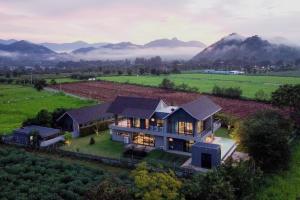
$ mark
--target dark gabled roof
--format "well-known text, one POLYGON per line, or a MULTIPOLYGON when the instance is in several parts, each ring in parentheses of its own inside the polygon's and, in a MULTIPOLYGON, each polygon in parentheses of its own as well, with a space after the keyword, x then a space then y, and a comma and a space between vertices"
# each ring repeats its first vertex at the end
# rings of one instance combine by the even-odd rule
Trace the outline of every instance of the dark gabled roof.
POLYGON ((110 103, 101 103, 103 104, 99 104, 92 106, 84 107, 77 109, 70 110, 68 111, 58 119, 58 121, 66 114, 68 114, 71 118, 77 122, 77 123, 82 124, 90 122, 96 121, 102 118, 112 117, 114 116, 110 113, 107 113, 107 110, 110 105, 110 103))
POLYGON ((34 125, 30 125, 32 126, 28 126, 24 127, 14 130, 14 133, 18 133, 22 134, 29 135, 33 132, 31 131, 38 131, 40 136, 43 138, 45 138, 59 133, 60 131, 61 130, 57 129, 45 127, 34 125))
POLYGON ((151 117, 158 105, 160 101, 160 99, 147 98, 137 97, 122 96, 118 96, 111 104, 107 111, 107 112, 124 116, 129 117, 146 118, 146 119, 151 117))
POLYGON ((154 117, 158 119, 165 119, 163 118, 167 116, 168 114, 169 116, 169 113, 161 112, 155 112, 153 116, 154 117))
POLYGON ((201 97, 191 102, 185 104, 181 106, 180 107, 190 114, 193 117, 198 120, 203 120, 217 112, 221 110, 221 107, 205 96, 201 96, 201 97))

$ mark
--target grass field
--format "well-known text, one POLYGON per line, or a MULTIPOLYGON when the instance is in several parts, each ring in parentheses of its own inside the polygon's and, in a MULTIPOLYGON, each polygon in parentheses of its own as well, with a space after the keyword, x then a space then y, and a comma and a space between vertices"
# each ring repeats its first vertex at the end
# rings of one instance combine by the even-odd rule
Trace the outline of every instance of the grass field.
POLYGON ((78 149, 80 153, 84 153, 94 155, 108 157, 115 158, 119 158, 122 156, 123 150, 123 144, 119 142, 112 141, 111 139, 108 131, 105 131, 98 135, 98 136, 94 134, 94 135, 72 139, 71 143, 68 147, 68 145, 63 146, 62 149, 76 152, 78 149), (89 144, 91 136, 92 137, 93 137, 95 141, 95 144, 91 145, 89 144))
POLYGON ((97 79, 103 80, 119 82, 124 83, 133 83, 142 85, 153 86, 158 86, 161 82, 163 78, 167 78, 173 81, 177 85, 184 83, 188 84, 190 86, 199 88, 199 92, 205 92, 210 93, 213 87, 216 85, 223 87, 240 87, 243 91, 242 96, 250 98, 254 98, 256 92, 261 89, 265 91, 269 95, 275 90, 277 89, 279 85, 286 84, 300 84, 300 77, 289 77, 267 76, 257 76, 235 75, 229 75, 207 74, 197 74, 195 73, 191 74, 173 74, 165 76, 121 76, 101 77, 97 79))
POLYGON ((287 71, 273 72, 269 72, 264 75, 279 76, 283 76, 296 77, 300 77, 300 68, 299 70, 287 71))
POLYGON ((259 191, 257 195, 259 200, 270 200, 268 199, 277 200, 294 200, 299 198, 300 196, 300 172, 299 168, 300 164, 300 143, 299 139, 293 144, 292 155, 292 160, 290 165, 289 170, 281 172, 281 173, 274 175, 266 175, 265 182, 266 180, 266 186, 262 187, 260 191, 259 191))
POLYGON ((61 93, 55 93, 44 91, 39 92, 34 89, 30 87, 27 87, 15 85, 0 85, 0 134, 7 133, 20 126, 25 119, 32 117, 38 112, 42 109, 46 109, 50 111, 60 107, 69 108, 75 108, 93 104, 93 101, 81 100, 73 97, 67 96, 61 93))

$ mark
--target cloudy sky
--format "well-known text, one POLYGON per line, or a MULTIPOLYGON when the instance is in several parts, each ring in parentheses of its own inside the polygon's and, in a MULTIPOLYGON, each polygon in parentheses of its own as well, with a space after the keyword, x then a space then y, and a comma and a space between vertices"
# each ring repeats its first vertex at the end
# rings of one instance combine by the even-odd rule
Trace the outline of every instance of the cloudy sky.
POLYGON ((300 44, 300 0, 185 0, 0 0, 0 39, 24 39, 36 42, 69 42, 79 40, 91 42, 110 42, 131 41, 140 44, 159 38, 169 38, 176 37, 183 40, 198 40, 209 44, 228 34, 235 32, 246 36, 258 34, 268 38, 279 37, 284 37, 293 42, 300 44))

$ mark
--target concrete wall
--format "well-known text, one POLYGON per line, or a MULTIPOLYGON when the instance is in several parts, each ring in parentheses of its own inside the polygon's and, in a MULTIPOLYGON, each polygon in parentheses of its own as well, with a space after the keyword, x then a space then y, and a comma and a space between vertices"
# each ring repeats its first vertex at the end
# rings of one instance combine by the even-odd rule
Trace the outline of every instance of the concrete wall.
POLYGON ((205 142, 203 146, 198 146, 197 144, 193 145, 192 148, 192 165, 199 167, 203 167, 202 164, 202 156, 205 152, 205 154, 210 154, 211 156, 211 164, 212 168, 219 166, 221 163, 221 150, 219 145, 213 144, 206 144, 205 142))
POLYGON ((162 148, 163 150, 164 146, 164 137, 156 136, 155 137, 155 148, 162 148))

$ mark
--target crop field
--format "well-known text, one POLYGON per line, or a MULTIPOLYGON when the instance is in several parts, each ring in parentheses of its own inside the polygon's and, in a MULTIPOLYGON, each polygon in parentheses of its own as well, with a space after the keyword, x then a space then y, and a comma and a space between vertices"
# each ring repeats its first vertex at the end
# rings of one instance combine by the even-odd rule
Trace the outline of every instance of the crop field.
MULTIPOLYGON (((171 105, 180 105, 196 99, 202 95, 198 93, 191 93, 165 90, 160 88, 147 87, 135 85, 115 83, 106 81, 98 81, 96 82, 87 82, 69 83, 49 86, 52 88, 57 90, 61 89, 65 92, 76 95, 93 99, 106 102, 113 101, 118 95, 125 96, 134 96, 147 97, 158 98, 162 99, 166 102, 171 105)), ((212 96, 208 97, 221 106, 223 112, 234 116, 243 118, 259 110, 266 109, 275 109, 270 105, 268 104, 251 101, 224 98, 212 96)))
POLYGON ((89 105, 93 103, 92 101, 82 100, 73 97, 67 96, 62 93, 55 93, 44 91, 39 92, 34 89, 30 87, 27 87, 15 85, 0 85, 0 134, 7 133, 20 126, 25 119, 32 117, 38 112, 42 109, 46 109, 50 111, 60 107, 69 108, 75 108, 84 106, 89 105))
POLYGON ((207 74, 194 73, 186 74, 173 74, 165 76, 121 76, 99 77, 100 81, 101 80, 111 81, 123 83, 131 83, 149 86, 158 86, 161 82, 163 78, 167 78, 173 81, 177 85, 184 83, 192 87, 197 87, 200 93, 203 92, 210 93, 215 85, 222 87, 240 87, 243 92, 242 96, 249 98, 254 98, 257 91, 261 89, 270 96, 273 91, 277 89, 279 85, 286 84, 300 84, 300 77, 289 77, 267 76, 257 76, 235 75, 229 75, 207 74))
POLYGON ((84 199, 85 195, 89 189, 93 188, 106 176, 110 173, 101 169, 97 169, 74 163, 71 164, 61 160, 50 159, 46 157, 38 156, 23 150, 6 147, 1 147, 0 150, 0 199, 45 199, 84 199))

